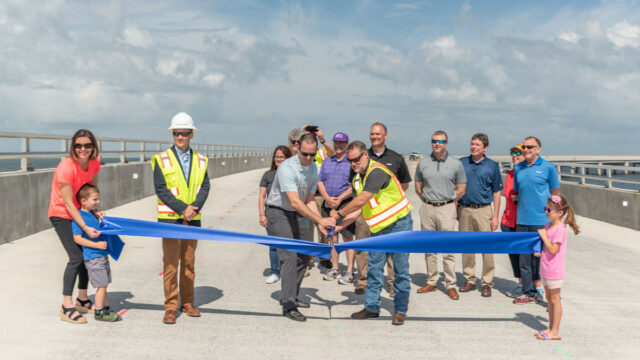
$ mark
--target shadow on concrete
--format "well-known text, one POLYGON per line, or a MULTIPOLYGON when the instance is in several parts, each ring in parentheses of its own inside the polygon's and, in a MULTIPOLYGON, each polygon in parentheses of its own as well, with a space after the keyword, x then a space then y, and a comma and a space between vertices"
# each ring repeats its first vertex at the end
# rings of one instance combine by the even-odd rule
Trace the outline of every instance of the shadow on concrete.
MULTIPOLYGON (((160 298, 157 304, 137 303, 130 300, 136 296, 132 293, 127 291, 125 292, 109 292, 108 296, 109 296, 110 307, 117 311, 124 309, 133 310, 143 310, 164 311, 164 299, 160 298)), ((199 307, 212 303, 219 299, 223 296, 223 291, 217 288, 209 286, 200 286, 195 287, 194 298, 195 296, 194 306, 199 307)), ((212 309, 200 308, 199 310, 203 313, 212 312, 212 309)), ((92 300, 95 299, 91 295, 92 300)))
MULTIPOLYGON (((318 290, 314 288, 301 288, 298 299, 305 302, 309 302, 313 306, 323 306, 327 308, 330 315, 327 319, 335 319, 331 316, 333 307, 339 305, 360 305, 364 306, 364 295, 358 295, 353 291, 342 291, 340 294, 347 298, 340 301, 328 300, 318 295, 318 290)), ((394 312, 394 305, 393 300, 381 295, 381 309, 384 309, 390 312, 394 312)), ((271 294, 271 298, 279 302, 281 298, 281 290, 277 290, 271 294)))

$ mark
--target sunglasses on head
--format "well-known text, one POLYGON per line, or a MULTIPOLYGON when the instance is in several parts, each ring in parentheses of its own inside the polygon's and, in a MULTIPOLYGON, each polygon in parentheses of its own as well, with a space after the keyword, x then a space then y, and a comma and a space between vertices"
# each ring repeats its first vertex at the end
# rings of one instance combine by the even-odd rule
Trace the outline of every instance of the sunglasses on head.
POLYGON ((300 151, 300 154, 304 157, 315 157, 316 153, 317 152, 309 153, 300 151))
POLYGON ((552 209, 549 207, 545 206, 544 209, 544 210, 546 213, 555 212, 561 212, 564 210, 560 209, 552 209))
POLYGON ((511 156, 518 156, 522 155, 522 152, 521 151, 517 151, 515 152, 511 152, 511 156))
POLYGON ((438 144, 444 144, 448 141, 446 140, 437 140, 433 139, 431 140, 432 144, 440 143, 438 144))
POLYGON ((533 149, 539 146, 537 145, 523 145, 523 148, 529 149, 533 149))
POLYGON ((364 152, 360 153, 357 157, 353 158, 349 158, 347 159, 349 163, 354 163, 359 162, 362 157, 364 154, 364 152))
POLYGON ((185 131, 181 132, 174 131, 173 134, 174 137, 182 136, 183 137, 188 137, 193 132, 189 131, 185 131))
POLYGON ((79 144, 81 143, 75 143, 74 145, 74 149, 78 150, 83 148, 86 149, 93 149, 93 144, 91 143, 79 144))

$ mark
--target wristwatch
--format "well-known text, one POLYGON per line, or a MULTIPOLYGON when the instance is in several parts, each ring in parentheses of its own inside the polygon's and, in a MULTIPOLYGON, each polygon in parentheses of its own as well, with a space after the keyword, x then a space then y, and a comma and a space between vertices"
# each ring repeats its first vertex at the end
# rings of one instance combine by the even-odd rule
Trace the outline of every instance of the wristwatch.
POLYGON ((319 143, 323 144, 327 141, 323 139, 319 141, 321 142, 319 143))
POLYGON ((338 216, 339 216, 337 220, 336 218, 336 225, 337 225, 342 222, 343 219, 344 221, 345 216, 340 213, 340 211, 337 211, 338 216))

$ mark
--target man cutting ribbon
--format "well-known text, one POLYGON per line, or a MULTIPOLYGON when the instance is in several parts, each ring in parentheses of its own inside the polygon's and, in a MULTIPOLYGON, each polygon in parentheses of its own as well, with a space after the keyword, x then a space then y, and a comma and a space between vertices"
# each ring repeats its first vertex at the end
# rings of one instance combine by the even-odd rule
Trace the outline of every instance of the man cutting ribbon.
MULTIPOLYGON (((338 211, 333 210, 330 215, 335 218, 339 224, 336 228, 336 232, 355 221, 362 212, 373 237, 403 231, 411 231, 413 224, 411 216, 412 207, 399 180, 386 166, 370 159, 367 149, 364 143, 360 141, 353 141, 347 148, 348 160, 355 174, 352 180, 352 186, 357 195, 348 205, 338 211)), ((365 308, 351 315, 352 319, 363 319, 379 317, 381 301, 380 294, 383 287, 383 268, 389 255, 393 259, 395 276, 394 283, 394 299, 395 311, 392 321, 393 325, 404 325, 409 300, 410 284, 408 253, 369 252, 368 259, 369 266, 367 287, 365 293, 365 308)))

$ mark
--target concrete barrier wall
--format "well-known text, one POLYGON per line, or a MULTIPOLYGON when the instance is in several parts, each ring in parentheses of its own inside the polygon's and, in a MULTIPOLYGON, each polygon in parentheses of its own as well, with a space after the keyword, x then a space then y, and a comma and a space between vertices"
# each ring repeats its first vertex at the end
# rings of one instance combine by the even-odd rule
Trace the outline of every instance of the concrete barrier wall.
MULTIPOLYGON (((590 185, 581 185, 568 182, 561 182, 560 194, 565 196, 577 215, 629 228, 636 230, 640 230, 640 192, 606 188, 590 185)), ((503 183, 505 180, 505 175, 503 175, 503 183)))
POLYGON ((581 185, 563 182, 560 191, 563 196, 565 196, 574 210, 578 215, 633 229, 640 230, 640 192, 609 189, 587 185, 581 185))
MULTIPOLYGON (((0 244, 15 240, 49 228, 51 225, 47 217, 53 172, 53 170, 45 170, 25 173, 12 173, 0 175, 0 192, 3 204, 0 210, 0 217, 4 220, 0 233, 0 244)), ((101 208, 107 210, 154 194, 153 179, 150 162, 141 163, 136 163, 103 165, 99 174, 99 185, 101 192, 101 208)), ((251 157, 209 158, 208 174, 210 178, 215 178, 245 171, 268 167, 270 163, 270 156, 249 156, 251 157)))

